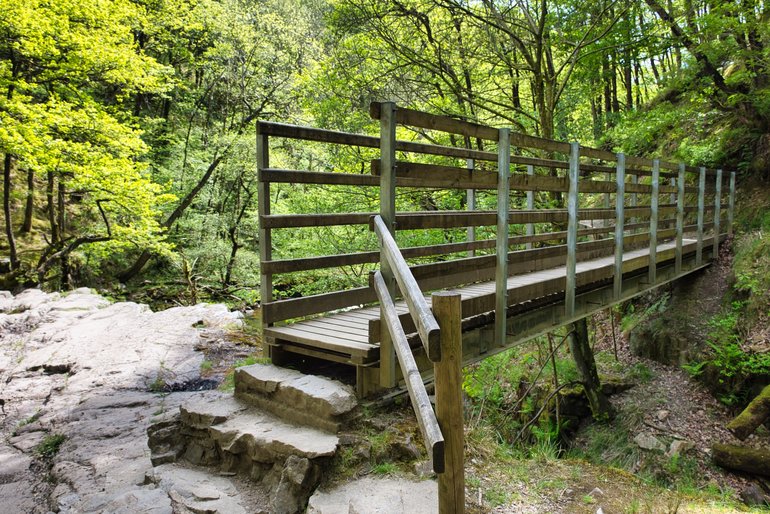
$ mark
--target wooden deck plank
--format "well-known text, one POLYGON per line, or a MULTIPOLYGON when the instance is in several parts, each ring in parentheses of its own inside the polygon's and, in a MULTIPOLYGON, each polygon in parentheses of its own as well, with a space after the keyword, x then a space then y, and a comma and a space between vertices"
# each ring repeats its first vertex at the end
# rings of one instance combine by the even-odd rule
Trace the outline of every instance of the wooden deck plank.
POLYGON ((345 354, 364 357, 370 357, 374 352, 378 350, 378 346, 367 343, 343 339, 339 337, 331 337, 311 331, 303 330, 300 321, 297 326, 267 327, 263 330, 266 336, 293 341, 311 346, 329 350, 345 354))
MULTIPOLYGON (((265 328, 267 335, 323 349, 367 358, 378 347, 379 332, 379 306, 375 305, 326 315, 315 319, 297 322, 286 326, 265 328)), ((509 277, 507 281, 508 305, 515 305, 564 291, 566 266, 555 267, 509 277)), ((469 317, 494 310, 494 281, 471 284, 453 289, 462 295, 463 317, 469 317)), ((577 285, 582 286, 611 278, 614 272, 614 255, 576 263, 577 285)), ((649 247, 624 252, 623 269, 624 273, 636 271, 649 265, 649 247)), ((675 242, 660 242, 657 249, 658 263, 674 257, 675 242)), ((683 254, 695 252, 697 242, 692 239, 683 239, 683 254)), ((408 308, 402 300, 395 305, 402 320, 408 316, 408 308)), ((405 326, 411 326, 407 319, 405 326)))

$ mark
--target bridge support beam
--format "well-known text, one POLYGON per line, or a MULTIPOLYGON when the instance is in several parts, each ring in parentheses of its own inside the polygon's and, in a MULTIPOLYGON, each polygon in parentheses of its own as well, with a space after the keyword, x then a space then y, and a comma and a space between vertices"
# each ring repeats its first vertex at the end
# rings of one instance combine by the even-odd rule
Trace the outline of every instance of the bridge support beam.
MULTIPOLYGON (((531 211, 535 209, 534 198, 535 192, 529 189, 526 193, 527 209, 531 211)), ((535 232, 533 223, 528 223, 526 226, 526 236, 533 236, 535 232)), ((531 177, 534 176, 534 165, 526 165, 527 175, 531 177)), ((532 242, 526 242, 525 248, 529 250, 533 248, 532 242)))
POLYGON ((730 237, 733 235, 734 213, 735 199, 736 173, 734 171, 730 173, 729 196, 728 223, 727 232, 730 237))
POLYGON ((496 268, 495 280, 496 284, 495 309, 495 341, 501 345, 505 345, 506 335, 508 262, 509 213, 510 151, 510 129, 503 128, 499 130, 498 145, 498 177, 497 200, 496 268))
POLYGON ((650 225, 649 233, 650 235, 648 279, 651 285, 654 285, 656 281, 657 265, 657 239, 658 221, 659 199, 659 185, 660 163, 659 159, 654 159, 653 163, 651 187, 651 202, 650 225))
POLYGON ((704 223, 705 207, 705 191, 706 167, 700 167, 698 191, 697 231, 696 265, 702 264, 704 223))
POLYGON ((720 232, 721 205, 722 189, 722 178, 723 170, 719 168, 716 173, 714 208, 713 229, 714 239, 713 246, 712 259, 717 260, 719 256, 719 246, 720 240, 719 236, 720 232))
POLYGON ((441 360, 434 364, 436 407, 436 417, 444 438, 444 472, 438 474, 438 497, 440 514, 463 514, 465 505, 464 460, 464 422, 462 400, 462 385, 461 366, 463 361, 462 334, 462 314, 461 297, 460 293, 441 292, 432 294, 432 308, 440 328, 441 360))
POLYGON ((623 260, 625 213, 624 207, 625 197, 625 155, 618 152, 617 157, 616 186, 616 210, 615 233, 615 256, 613 286, 614 298, 619 299, 622 293, 623 260))
POLYGON ((572 142, 569 160, 569 182, 568 203, 567 207, 568 213, 567 242, 566 279, 565 294, 565 314, 569 317, 574 314, 575 306, 576 272, 576 256, 577 242, 579 198, 578 194, 579 174, 579 164, 580 152, 578 143, 572 142))
POLYGON ((675 269, 677 274, 681 273, 682 265, 682 252, 683 238, 684 216, 685 190, 685 169, 686 167, 684 163, 680 163, 677 182, 677 194, 676 229, 675 269))
MULTIPOLYGON (((395 159, 396 131, 395 102, 383 102, 381 106, 380 129, 380 161, 381 165, 380 188, 380 215, 392 235, 395 231, 395 194, 396 190, 395 159)), ((386 330, 381 332, 380 357, 380 388, 394 388, 396 384, 396 357, 390 333, 386 330)), ((381 250, 380 261, 382 275, 390 296, 395 297, 396 287, 394 275, 387 258, 383 254, 385 250, 381 250)), ((385 315, 381 308, 380 319, 384 319, 385 315)))

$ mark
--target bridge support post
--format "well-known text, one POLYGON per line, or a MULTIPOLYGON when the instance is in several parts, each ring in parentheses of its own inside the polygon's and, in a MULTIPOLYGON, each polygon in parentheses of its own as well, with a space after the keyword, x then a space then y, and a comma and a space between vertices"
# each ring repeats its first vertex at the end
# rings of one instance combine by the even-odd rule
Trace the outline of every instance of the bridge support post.
POLYGON ((683 238, 684 216, 685 188, 685 164, 680 162, 677 183, 677 196, 676 227, 675 271, 678 276, 682 270, 682 254, 683 238))
MULTIPOLYGON (((528 190, 526 193, 527 209, 531 211, 534 210, 534 191, 528 190)), ((526 234, 529 238, 534 235, 534 223, 527 223, 526 228, 526 234)), ((526 165, 527 175, 531 177, 534 176, 534 165, 526 165)), ((533 248, 532 241, 527 241, 525 248, 529 250, 533 248)))
POLYGON ((576 267, 576 252, 577 244, 579 197, 578 195, 579 175, 579 164, 580 152, 578 143, 572 142, 569 160, 569 182, 568 203, 567 207, 568 213, 567 243, 566 278, 565 293, 565 316, 572 317, 575 311, 576 267))
MULTIPOLYGON (((476 208, 476 189, 466 189, 466 203, 468 211, 474 211, 476 208)), ((476 233, 475 226, 471 226, 467 228, 467 241, 472 242, 476 240, 476 233)), ((466 164, 466 168, 472 172, 475 168, 475 163, 474 159, 467 159, 466 164)), ((470 250, 467 256, 472 257, 476 255, 476 250, 470 250)))
MULTIPOLYGON (((380 188, 380 215, 392 235, 395 231, 395 192, 396 188, 395 165, 395 149, 396 137, 395 102, 383 102, 381 106, 380 129, 380 159, 381 165, 380 188)), ((387 330, 382 330, 380 348, 380 388, 394 388, 396 384, 396 357, 391 336, 387 330)), ((381 249, 380 262, 381 272, 391 298, 395 296, 396 286, 393 272, 387 258, 383 254, 381 249)), ((385 314, 381 305, 380 319, 385 319, 385 314)))
POLYGON ((697 236, 696 259, 696 266, 700 266, 702 264, 703 242, 704 221, 705 207, 705 191, 706 167, 700 167, 699 181, 697 221, 697 236))
POLYGON ((464 424, 461 387, 462 383, 461 369, 462 359, 461 294, 454 292, 439 292, 432 295, 432 308, 440 329, 441 360, 434 364, 436 404, 436 417, 445 441, 444 452, 444 472, 438 475, 438 497, 440 514, 464 514, 465 499, 464 470, 464 424))
POLYGON ((718 168, 716 175, 715 192, 714 208, 713 231, 714 237, 713 241, 712 260, 716 260, 719 254, 721 210, 722 184, 722 178, 723 170, 718 168))
POLYGON ((615 245, 615 261, 613 291, 613 296, 616 301, 620 299, 622 294, 623 259, 624 245, 624 234, 625 214, 624 210, 625 188, 625 155, 618 152, 617 157, 616 186, 616 198, 615 245))
POLYGON ((650 233, 648 279, 650 284, 654 285, 657 278, 657 237, 658 221, 659 199, 659 185, 660 163, 659 159, 654 159, 653 164, 651 187, 652 189, 651 196, 650 233))
POLYGON ((729 194, 728 222, 727 232, 730 237, 733 235, 734 211, 735 199, 736 173, 734 171, 730 173, 729 194))
POLYGON ((497 200, 496 268, 495 323, 495 340, 498 345, 505 346, 506 338, 507 296, 508 262, 509 214, 510 150, 510 129, 502 127, 499 131, 498 144, 498 177, 497 200))
MULTIPOLYGON (((259 228, 259 251, 260 263, 270 261, 272 257, 272 250, 271 229, 264 227, 263 218, 271 213, 270 202, 270 183, 262 180, 263 170, 269 167, 269 147, 268 136, 260 133, 259 125, 257 121, 256 132, 256 157, 258 185, 257 191, 259 228)), ((264 272, 260 266, 260 303, 264 304, 272 301, 273 286, 272 275, 264 272)), ((276 349, 263 338, 263 355, 272 359, 276 349)))

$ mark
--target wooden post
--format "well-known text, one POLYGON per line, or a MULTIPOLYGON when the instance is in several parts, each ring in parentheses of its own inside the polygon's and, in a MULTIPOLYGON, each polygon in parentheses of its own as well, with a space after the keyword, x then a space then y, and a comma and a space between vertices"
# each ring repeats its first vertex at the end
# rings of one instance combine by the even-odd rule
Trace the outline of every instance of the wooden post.
POLYGON ((441 292, 432 294, 432 307, 440 328, 441 352, 441 360, 434 365, 436 405, 436 416, 444 438, 444 472, 438 475, 439 514, 463 514, 465 505, 464 462, 464 425, 461 388, 462 384, 461 368, 462 358, 461 305, 461 294, 454 292, 441 292))
MULTIPOLYGON (((476 189, 466 189, 467 211, 474 211, 476 207, 476 189)), ((467 241, 472 242, 476 240, 475 226, 471 226, 467 228, 467 241)), ((475 163, 474 159, 467 159, 467 169, 471 171, 475 169, 475 163)), ((476 256, 476 251, 471 249, 468 254, 471 257, 476 256)))
POLYGON ((653 160, 652 181, 651 185, 652 189, 651 198, 650 233, 649 259, 648 278, 650 284, 654 285, 656 281, 657 263, 657 238, 658 218, 659 196, 659 181, 660 163, 659 159, 653 160))
POLYGON ((499 130, 498 145, 498 177, 497 202, 496 267, 495 328, 495 340, 498 345, 505 346, 506 338, 507 296, 508 262, 508 248, 509 226, 508 222, 509 210, 510 151, 510 129, 503 128, 499 130))
MULTIPOLYGON (((611 194, 609 193, 605 193, 604 196, 604 208, 606 209, 610 209, 611 207, 611 194)), ((611 172, 607 172, 605 176, 606 177, 606 181, 609 182, 612 180, 612 174, 611 172)), ((605 219, 601 221, 605 222, 605 219)))
MULTIPOLYGON (((380 161, 381 165, 380 188, 380 215, 391 234, 395 233, 395 192, 396 188, 395 165, 395 148, 396 136, 395 103, 391 102, 385 102, 381 104, 380 129, 380 161)), ((396 384, 396 358, 391 335, 384 329, 381 333, 380 354, 380 388, 393 388, 396 384)), ((380 261, 381 272, 391 298, 395 296, 395 280, 390 264, 384 254, 384 250, 381 250, 380 261)), ((381 305, 380 319, 385 319, 385 314, 381 305)))
MULTIPOLYGON (((673 204, 672 205, 676 203, 677 194, 676 192, 672 192, 671 194, 670 192, 669 204, 673 204)), ((677 187, 677 178, 672 177, 670 181, 670 185, 673 187, 677 187)))
POLYGON ((734 171, 730 173, 729 194, 728 224, 727 231, 728 235, 731 236, 733 235, 734 213, 735 199, 736 173, 734 171))
POLYGON ((624 246, 624 232, 625 216, 624 209, 625 187, 625 155, 622 153, 617 153, 616 189, 616 204, 615 239, 615 258, 614 281, 613 291, 615 300, 620 300, 622 293, 623 258, 624 246))
MULTIPOLYGON (((633 208, 637 207, 638 203, 638 194, 633 192, 630 196, 630 207, 633 208)), ((638 184, 638 175, 634 173, 631 177, 631 184, 636 185, 638 184)), ((633 217, 629 220, 631 224, 635 224, 638 220, 637 218, 633 217)), ((635 233, 638 231, 635 229, 631 231, 631 234, 635 233)))
POLYGON ((575 307, 576 269, 576 247, 577 243, 579 199, 578 195, 579 179, 579 144, 573 141, 571 148, 569 159, 569 182, 568 205, 567 249, 566 274, 565 301, 565 314, 568 318, 574 315, 575 307))
POLYGON ((683 238, 684 216, 685 190, 685 164, 680 162, 677 183, 677 194, 676 229, 676 239, 675 262, 675 274, 680 275, 682 268, 682 254, 683 238))
POLYGON ((696 265, 702 265, 703 236, 705 201, 705 188, 706 168, 701 166, 699 177, 698 207, 697 218, 697 236, 696 259, 696 265))
MULTIPOLYGON (((536 192, 530 190, 526 192, 527 210, 534 210, 534 193, 536 192)), ((534 236, 534 223, 526 223, 526 236, 534 236)), ((526 165, 527 175, 531 177, 534 176, 534 165, 526 165)), ((532 249, 533 246, 531 241, 528 241, 525 246, 526 249, 532 249)))
POLYGON ((719 254, 721 210, 722 182, 723 169, 718 169, 716 175, 714 208, 713 229, 714 238, 713 241, 712 260, 717 260, 719 254))
MULTIPOLYGON (((263 170, 269 167, 269 143, 268 136, 260 133, 259 122, 256 123, 256 158, 258 182, 257 194, 258 198, 259 240, 259 251, 260 263, 270 261, 272 257, 271 229, 264 226, 263 218, 271 213, 270 198, 270 183, 262 180, 263 170)), ((273 286, 271 274, 260 271, 260 303, 264 304, 272 301, 273 286)), ((263 336, 263 355, 272 358, 273 348, 263 336)), ((269 326, 263 322, 262 327, 269 326)))

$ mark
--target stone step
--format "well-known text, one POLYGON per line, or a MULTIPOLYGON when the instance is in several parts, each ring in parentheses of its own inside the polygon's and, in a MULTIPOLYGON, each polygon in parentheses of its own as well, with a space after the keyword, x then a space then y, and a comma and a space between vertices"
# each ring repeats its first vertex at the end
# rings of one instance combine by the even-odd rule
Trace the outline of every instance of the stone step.
POLYGON ((284 461, 291 455, 309 459, 332 456, 335 452, 339 441, 337 436, 311 427, 295 425, 243 402, 226 393, 208 392, 183 403, 180 408, 180 432, 186 441, 183 457, 194 464, 211 465, 220 465, 223 471, 244 471, 243 467, 250 467, 255 464, 266 465, 284 461))
POLYGON ((351 418, 358 404, 354 391, 351 387, 327 378, 303 374, 297 371, 271 365, 256 364, 235 369, 235 397, 267 411, 285 420, 336 433, 345 422, 351 418))
MULTIPOLYGON (((220 474, 241 476, 259 482, 269 496, 269 512, 273 514, 296 514, 304 510, 308 497, 318 484, 323 466, 335 453, 339 444, 337 435, 312 427, 296 425, 223 392, 209 391, 192 397, 181 405, 179 412, 160 419, 148 429, 148 444, 151 450, 151 461, 155 467, 177 462, 181 459, 193 464, 218 468, 220 474)), ((204 509, 199 512, 228 512, 204 509)))

